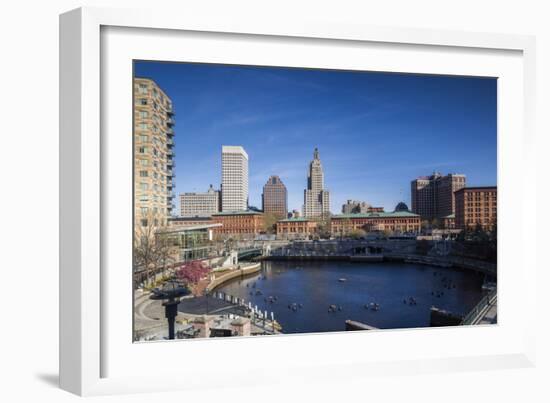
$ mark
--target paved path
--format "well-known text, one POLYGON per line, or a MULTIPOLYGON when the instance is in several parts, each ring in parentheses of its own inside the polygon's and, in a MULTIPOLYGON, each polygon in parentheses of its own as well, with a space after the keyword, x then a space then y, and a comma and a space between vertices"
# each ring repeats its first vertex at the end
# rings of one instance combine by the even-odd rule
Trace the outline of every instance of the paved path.
POLYGON ((479 322, 478 324, 496 324, 497 322, 497 302, 495 299, 495 301, 490 307, 479 322))
MULTIPOLYGON (((134 322, 136 334, 140 340, 161 340, 166 338, 168 332, 164 309, 160 300, 151 300, 148 293, 136 293, 135 298, 135 311, 134 322)), ((206 314, 219 319, 227 318, 229 314, 243 316, 247 316, 244 307, 235 305, 230 302, 211 297, 197 297, 183 298, 178 306, 178 314, 176 318, 176 330, 180 330, 190 325, 196 316, 206 314)), ((260 320, 257 324, 253 324, 252 329, 252 333, 271 333, 271 327, 266 325, 266 329, 262 328, 263 323, 260 320)))
POLYGON ((233 313, 242 315, 244 311, 243 307, 238 306, 226 301, 208 296, 209 297, 201 296, 202 297, 187 298, 182 300, 178 306, 178 311, 183 313, 195 315, 210 314, 222 312, 225 313, 233 313))

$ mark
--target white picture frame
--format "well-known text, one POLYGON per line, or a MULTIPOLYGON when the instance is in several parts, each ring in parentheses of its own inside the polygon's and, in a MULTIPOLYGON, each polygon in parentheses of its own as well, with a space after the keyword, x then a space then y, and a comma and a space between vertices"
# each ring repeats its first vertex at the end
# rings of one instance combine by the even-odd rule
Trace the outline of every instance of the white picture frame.
POLYGON ((534 321, 530 318, 535 302, 535 284, 526 280, 535 277, 535 253, 527 253, 527 234, 536 232, 534 220, 527 220, 528 203, 534 192, 533 180, 525 173, 534 168, 534 161, 526 157, 532 147, 535 79, 534 68, 534 38, 528 36, 361 26, 311 20, 296 22, 239 19, 219 20, 152 10, 123 10, 96 8, 82 8, 60 15, 60 382, 62 388, 80 395, 145 392, 230 385, 250 383, 294 382, 298 375, 301 381, 389 374, 506 368, 532 366, 534 361, 534 321), (126 164, 112 169, 112 152, 127 144, 107 135, 116 128, 127 132, 130 117, 113 119, 110 107, 125 109, 132 94, 123 90, 131 87, 131 75, 122 81, 130 58, 151 58, 151 44, 159 44, 153 59, 173 60, 174 44, 184 39, 193 61, 272 65, 276 59, 280 65, 345 68, 352 62, 365 68, 437 74, 475 74, 492 76, 493 71, 500 71, 499 103, 499 325, 471 328, 420 329, 226 340, 133 344, 125 333, 129 300, 112 301, 113 284, 131 273, 108 271, 112 259, 125 259, 124 252, 114 251, 108 240, 128 232, 128 213, 114 214, 121 211, 113 199, 127 200, 128 193, 115 194, 114 185, 132 170, 126 164), (264 351, 265 363, 235 363, 231 373, 206 363, 231 351, 233 355, 249 350, 264 351), (168 370, 133 372, 135 356, 139 356, 145 366, 155 363, 168 370), (343 54, 328 64, 313 50, 321 47, 343 54), (524 316, 511 302, 509 295, 514 286, 522 297, 524 316), (194 368, 174 371, 178 356, 185 357, 194 368), (308 50, 308 57, 290 52, 285 59, 282 53, 294 46, 308 50), (382 52, 376 61, 362 61, 360 56, 367 52, 382 52), (126 46, 138 32, 142 37, 142 47, 126 46), (222 52, 220 45, 231 41, 232 54, 222 52), (508 184, 520 181, 523 192, 515 192, 508 184), (273 47, 273 52, 250 50, 265 46, 273 47), (278 370, 276 375, 260 370, 268 366, 278 370), (515 242, 505 234, 513 231, 521 242, 515 242), (457 344, 446 350, 442 341, 457 344), (404 54, 411 65, 404 68, 404 54), (410 52, 423 56, 415 60, 410 52), (341 345, 340 353, 331 347, 341 345), (203 41, 200 47, 192 41, 203 41), (456 65, 462 59, 465 66, 456 65))

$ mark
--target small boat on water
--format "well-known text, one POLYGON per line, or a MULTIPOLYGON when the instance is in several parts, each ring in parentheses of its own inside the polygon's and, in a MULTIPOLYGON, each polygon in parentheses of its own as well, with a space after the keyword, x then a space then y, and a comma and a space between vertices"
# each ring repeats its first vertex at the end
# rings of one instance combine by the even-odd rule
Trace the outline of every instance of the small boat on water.
POLYGON ((339 278, 338 281, 341 282, 345 282, 348 280, 345 278, 339 278))
POLYGON ((380 305, 378 303, 372 302, 368 304, 365 304, 363 308, 375 311, 378 311, 380 307, 380 305))
POLYGON ((298 310, 298 304, 294 302, 295 303, 292 303, 288 305, 288 309, 290 309, 295 312, 298 310))

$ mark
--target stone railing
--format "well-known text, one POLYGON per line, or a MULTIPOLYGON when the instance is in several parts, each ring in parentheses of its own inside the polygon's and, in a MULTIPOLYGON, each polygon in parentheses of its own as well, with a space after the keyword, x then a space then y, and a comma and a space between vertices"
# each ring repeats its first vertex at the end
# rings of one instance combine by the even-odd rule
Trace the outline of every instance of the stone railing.
POLYGON ((259 272, 261 269, 261 263, 256 263, 248 265, 241 265, 241 268, 228 270, 227 272, 219 273, 220 274, 214 273, 212 274, 210 283, 208 284, 207 289, 211 291, 230 280, 240 277, 259 272))

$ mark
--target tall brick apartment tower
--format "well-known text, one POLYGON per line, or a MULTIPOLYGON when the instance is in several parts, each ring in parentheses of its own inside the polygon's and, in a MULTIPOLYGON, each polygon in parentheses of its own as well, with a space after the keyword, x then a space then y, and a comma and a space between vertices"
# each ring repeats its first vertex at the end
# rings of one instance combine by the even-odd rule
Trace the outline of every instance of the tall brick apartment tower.
POLYGON ((151 226, 164 226, 174 207, 173 203, 174 173, 174 114, 171 100, 163 90, 151 79, 135 77, 134 82, 134 218, 135 228, 151 226))

